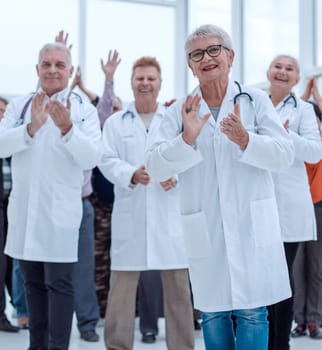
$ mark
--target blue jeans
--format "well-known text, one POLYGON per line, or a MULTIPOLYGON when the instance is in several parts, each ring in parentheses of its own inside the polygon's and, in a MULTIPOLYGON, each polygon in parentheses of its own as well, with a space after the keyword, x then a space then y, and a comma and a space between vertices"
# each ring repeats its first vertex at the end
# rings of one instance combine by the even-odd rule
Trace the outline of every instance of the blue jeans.
POLYGON ((90 331, 94 331, 99 318, 99 310, 95 286, 95 268, 94 225, 94 210, 91 203, 87 198, 83 202, 83 215, 79 232, 78 257, 78 261, 75 265, 73 278, 74 292, 74 304, 77 321, 77 327, 81 333, 90 331))
POLYGON ((15 309, 16 307, 17 316, 18 318, 23 317, 28 317, 28 314, 26 297, 24 284, 21 273, 20 268, 19 260, 13 258, 12 284, 13 302, 15 309))
POLYGON ((206 312, 202 314, 202 328, 206 350, 247 350, 251 349, 262 350, 266 350, 268 345, 268 329, 267 312, 266 307, 259 307, 261 308, 228 311, 224 312, 206 312), (233 316, 235 320, 235 328, 234 325, 233 316))

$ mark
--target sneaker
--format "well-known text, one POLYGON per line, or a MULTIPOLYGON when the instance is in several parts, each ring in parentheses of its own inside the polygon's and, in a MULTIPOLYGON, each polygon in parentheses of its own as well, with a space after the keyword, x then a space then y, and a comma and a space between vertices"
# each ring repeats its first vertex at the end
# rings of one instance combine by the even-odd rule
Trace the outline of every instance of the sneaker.
POLYGON ((291 332, 291 337, 295 338, 298 337, 304 336, 307 335, 306 328, 306 326, 301 324, 298 324, 291 332))
POLYGON ((0 319, 0 331, 15 333, 17 333, 19 330, 19 328, 11 324, 5 315, 2 315, 0 319))
POLYGON ((143 333, 141 341, 144 343, 151 344, 156 342, 156 335, 152 333, 148 332, 147 333, 143 333))
POLYGON ((98 342, 99 340, 99 335, 94 331, 88 331, 86 332, 81 332, 80 334, 80 338, 84 340, 84 341, 93 342, 98 342))
POLYGON ((319 327, 315 325, 310 325, 308 326, 309 332, 309 334, 311 338, 316 339, 322 339, 322 328, 319 327))

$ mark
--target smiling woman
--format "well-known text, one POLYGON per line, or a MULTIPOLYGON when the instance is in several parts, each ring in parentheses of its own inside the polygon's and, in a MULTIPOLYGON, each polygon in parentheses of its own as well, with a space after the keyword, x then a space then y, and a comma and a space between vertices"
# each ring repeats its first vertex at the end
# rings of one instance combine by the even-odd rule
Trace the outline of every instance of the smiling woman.
MULTIPOLYGON (((273 173, 273 177, 279 213, 279 217, 290 279, 292 286, 292 269, 298 246, 298 242, 317 239, 315 216, 304 162, 315 163, 321 159, 321 142, 314 111, 312 106, 298 98, 293 91, 294 86, 299 82, 300 76, 299 64, 296 58, 283 54, 277 56, 270 64, 267 74, 270 85, 269 89, 270 97, 282 123, 294 142, 295 148, 295 160, 291 167, 283 172, 273 173)), ((269 311, 270 322, 269 343, 268 350, 289 349, 289 337, 293 316, 293 297, 270 306, 269 311)))
POLYGON ((250 349, 267 350, 268 326, 266 305, 287 298, 290 294, 287 269, 284 256, 273 185, 270 171, 284 169, 291 165, 293 158, 293 145, 288 135, 280 123, 267 94, 257 89, 238 86, 229 76, 235 55, 229 34, 218 26, 209 24, 200 26, 191 33, 186 40, 185 48, 188 66, 200 83, 188 96, 177 101, 168 111, 161 124, 157 141, 147 152, 147 170, 154 179, 161 181, 179 173, 181 204, 181 216, 177 217, 178 222, 183 224, 190 268, 190 275, 195 307, 202 311, 202 325, 206 350, 250 349), (232 316, 236 318, 237 330, 233 332, 232 316), (238 103, 233 98, 237 95, 250 97, 237 99, 238 103), (277 267, 272 269, 267 266, 277 267))

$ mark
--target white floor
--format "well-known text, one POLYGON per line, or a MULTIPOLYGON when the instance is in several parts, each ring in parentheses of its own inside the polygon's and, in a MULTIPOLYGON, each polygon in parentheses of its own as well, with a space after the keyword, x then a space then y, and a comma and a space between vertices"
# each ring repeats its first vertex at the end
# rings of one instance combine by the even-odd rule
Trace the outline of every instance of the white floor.
MULTIPOLYGON (((22 330, 18 333, 12 333, 0 332, 0 350, 26 350, 28 346, 28 330, 22 330)), ((96 343, 85 342, 79 338, 79 334, 74 321, 72 332, 70 346, 70 350, 104 350, 105 348, 103 338, 103 328, 96 328, 100 336, 100 341, 96 343)), ((141 337, 137 325, 135 331, 135 339, 134 350, 165 350, 167 349, 165 341, 164 319, 159 319, 159 328, 160 334, 158 335, 156 343, 152 344, 145 344, 140 341, 141 337)), ((303 337, 303 338, 291 340, 291 350, 322 350, 322 340, 315 340, 308 337, 303 337)), ((203 350, 204 348, 201 331, 195 331, 195 350, 203 350)), ((12 312, 9 305, 7 308, 7 315, 10 316, 12 312)), ((9 317, 11 321, 15 324, 16 320, 9 317)))

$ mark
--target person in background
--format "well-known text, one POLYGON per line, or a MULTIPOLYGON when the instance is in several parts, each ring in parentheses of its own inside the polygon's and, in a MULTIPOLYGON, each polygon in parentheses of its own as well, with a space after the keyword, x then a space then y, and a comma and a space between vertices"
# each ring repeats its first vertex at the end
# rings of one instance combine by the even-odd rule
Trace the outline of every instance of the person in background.
MULTIPOLYGON (((109 288, 110 272, 110 254, 111 234, 110 223, 113 203, 114 199, 113 184, 103 176, 98 167, 93 168, 92 180, 93 192, 90 199, 94 207, 95 217, 95 272, 96 290, 99 306, 100 320, 97 326, 104 326, 105 315, 109 288)), ((118 66, 121 61, 119 54, 116 50, 112 51, 110 49, 106 63, 101 59, 101 67, 105 77, 104 90, 101 98, 96 94, 85 87, 79 67, 70 88, 74 89, 77 86, 89 99, 93 105, 97 106, 98 114, 100 121, 101 129, 105 121, 108 117, 122 108, 122 101, 114 94, 114 76, 118 66)))
POLYGON ((19 328, 24 329, 28 329, 29 327, 28 322, 29 324, 28 310, 25 290, 24 283, 20 267, 19 259, 13 259, 12 281, 12 285, 13 303, 16 313, 17 317, 17 323, 19 328))
MULTIPOLYGON (((294 57, 287 55, 279 55, 272 60, 267 72, 267 76, 269 83, 269 96, 278 114, 280 122, 284 125, 293 142, 295 150, 295 158, 290 168, 283 172, 272 172, 278 208, 282 236, 291 285, 293 289, 292 269, 299 242, 315 240, 317 236, 314 209, 304 162, 314 163, 319 161, 322 156, 322 146, 312 105, 298 98, 292 91, 293 87, 300 81, 300 71, 298 62, 294 57)), ((293 315, 293 297, 269 306, 270 333, 268 350, 286 350, 290 348, 289 341, 293 315)))
POLYGON ((169 350, 188 350, 194 348, 193 314, 190 293, 186 254, 181 223, 172 221, 174 214, 180 210, 180 204, 176 179, 172 177, 162 182, 156 181, 149 175, 144 164, 144 156, 146 148, 154 139, 165 112, 165 107, 157 102, 157 99, 161 85, 161 69, 156 59, 152 57, 141 57, 134 64, 132 70, 131 84, 135 100, 125 109, 115 114, 106 120, 103 131, 103 160, 99 167, 102 172, 114 185, 115 198, 112 215, 111 277, 107 308, 104 335, 106 348, 110 350, 122 349, 129 350, 133 349, 135 306, 136 294, 141 271, 152 270, 160 270, 164 300, 164 313, 166 321, 166 342, 169 350))
MULTIPOLYGON (((12 325, 8 319, 5 313, 6 302, 5 293, 7 270, 7 261, 9 258, 3 253, 6 237, 6 230, 5 223, 6 209, 5 204, 4 183, 3 176, 4 178, 3 169, 3 159, 0 159, 0 331, 11 332, 15 333, 19 331, 19 327, 12 325)), ((4 115, 8 102, 4 97, 0 97, 0 122, 4 115)), ((10 291, 10 289, 10 282, 9 287, 10 291)))
POLYGON ((172 217, 175 222, 183 224, 189 261, 189 270, 195 307, 202 311, 202 327, 206 350, 267 350, 268 336, 267 305, 287 298, 291 295, 280 229, 274 188, 271 171, 284 171, 292 164, 294 157, 294 147, 290 137, 281 124, 267 95, 259 89, 242 87, 229 78, 230 71, 235 55, 230 36, 220 27, 209 24, 197 28, 186 38, 185 49, 188 65, 200 84, 186 97, 180 99, 168 109, 152 145, 148 149, 146 156, 147 171, 154 181, 164 181, 175 174, 179 174, 181 205, 181 215, 173 211, 172 217), (232 315, 237 323, 235 333, 232 315))
POLYGON ((98 103, 99 99, 99 97, 93 92, 86 87, 83 82, 81 68, 82 67, 78 66, 73 80, 71 84, 71 90, 74 90, 76 86, 77 87, 78 87, 83 94, 89 99, 90 103, 94 105, 96 107, 98 103))
MULTIPOLYGON (((307 334, 314 339, 322 339, 322 237, 322 159, 316 164, 312 164, 306 163, 306 167, 314 209, 317 226, 317 241, 300 242, 293 266, 294 290, 294 318, 296 325, 290 335, 295 338, 303 336, 307 334)), ((303 99, 313 104, 317 122, 321 138, 321 123, 322 111, 317 103, 319 101, 322 108, 322 100, 317 87, 317 82, 315 76, 308 81, 305 92, 302 96, 303 99), (314 102, 308 101, 312 95, 314 102)))
MULTIPOLYGON (((75 310, 77 321, 77 327, 80 333, 80 338, 89 342, 99 342, 99 336, 96 332, 95 328, 99 320, 99 314, 97 298, 95 289, 94 270, 95 272, 94 259, 94 210, 89 198, 92 192, 91 178, 92 174, 92 169, 84 170, 84 179, 82 189, 82 218, 79 231, 78 248, 78 259, 73 274, 74 300, 75 310)), ((67 48, 68 34, 64 35, 64 31, 60 31, 55 41, 64 44, 67 48)), ((79 77, 79 71, 76 71, 76 77, 79 77)), ((72 45, 69 45, 67 50, 71 50, 72 45)))
MULTIPOLYGON (((4 268, 7 264, 6 275, 10 274, 10 277, 6 279, 7 290, 12 297, 12 304, 14 308, 17 319, 18 327, 22 329, 28 329, 28 315, 27 304, 24 285, 20 269, 19 260, 15 259, 11 259, 10 257, 6 256, 6 263, 0 268, 4 268)), ((4 237, 7 237, 8 223, 7 212, 8 204, 8 200, 11 189, 12 184, 11 173, 11 158, 4 158, 2 161, 3 187, 3 204, 4 226, 4 237)), ((6 105, 8 104, 7 100, 0 97, 0 120, 2 119, 5 111, 6 105)))
POLYGON ((142 336, 141 341, 145 343, 151 344, 156 342, 156 338, 159 332, 158 321, 159 317, 163 315, 163 306, 162 283, 160 271, 156 270, 149 270, 145 271, 141 271, 140 276, 138 288, 138 306, 139 328, 142 336))
POLYGON ((79 228, 82 215, 81 191, 83 180, 83 170, 94 167, 100 158, 100 130, 96 109, 72 93, 68 87, 68 82, 73 72, 70 52, 63 43, 48 43, 40 49, 37 67, 40 88, 35 94, 16 98, 9 103, 4 117, 0 124, 0 157, 12 156, 12 188, 9 201, 8 214, 9 226, 5 252, 12 257, 19 259, 26 290, 29 316, 29 350, 55 349, 68 350, 74 308, 73 275, 77 255, 79 228))
POLYGON ((95 260, 94 255, 95 251, 94 228, 94 209, 89 197, 92 193, 92 187, 91 182, 92 170, 84 170, 84 181, 82 189, 82 201, 83 211, 81 223, 79 231, 78 252, 78 260, 76 264, 73 277, 74 291, 75 296, 74 298, 75 310, 77 321, 77 327, 80 333, 81 340, 82 339, 89 342, 99 342, 99 336, 96 332, 96 326, 99 320, 99 309, 95 286, 95 260))

